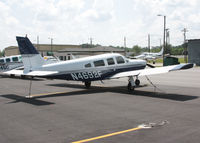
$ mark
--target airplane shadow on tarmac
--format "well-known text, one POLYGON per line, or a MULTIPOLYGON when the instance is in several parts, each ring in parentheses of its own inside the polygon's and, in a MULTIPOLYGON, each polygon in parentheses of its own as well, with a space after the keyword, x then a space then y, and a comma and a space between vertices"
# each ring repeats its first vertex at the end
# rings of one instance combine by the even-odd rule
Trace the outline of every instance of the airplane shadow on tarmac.
POLYGON ((13 101, 7 103, 5 104, 9 104, 21 102, 34 105, 39 106, 41 106, 54 104, 56 103, 45 101, 39 100, 35 98, 31 98, 31 99, 23 97, 24 96, 21 96, 13 94, 8 94, 6 95, 0 95, 0 97, 2 97, 13 100, 13 101))
POLYGON ((30 98, 26 98, 23 96, 18 95, 14 94, 0 95, 0 97, 1 97, 14 100, 5 104, 9 104, 21 102, 38 106, 42 106, 55 104, 56 103, 40 100, 41 99, 42 99, 54 97, 63 97, 81 95, 86 95, 98 93, 104 93, 108 92, 125 94, 133 96, 141 96, 154 98, 158 98, 162 99, 178 101, 182 102, 190 100, 193 100, 198 98, 198 96, 193 96, 178 94, 171 94, 159 92, 145 91, 137 90, 140 88, 145 87, 143 86, 138 87, 132 92, 128 91, 126 87, 124 86, 107 87, 91 86, 91 88, 89 89, 85 89, 84 85, 70 84, 64 83, 66 84, 48 84, 48 86, 53 86, 64 87, 75 88, 80 90, 73 91, 67 92, 69 91, 64 92, 52 93, 42 94, 42 96, 37 96, 30 98))
POLYGON ((180 101, 184 101, 193 100, 198 98, 198 96, 187 95, 177 94, 172 94, 159 92, 145 91, 138 90, 136 89, 141 88, 147 86, 147 85, 140 86, 136 88, 133 92, 128 91, 126 87, 127 86, 121 86, 109 87, 105 87, 91 86, 91 88, 89 89, 84 89, 86 88, 82 85, 73 84, 69 84, 65 83, 66 84, 48 84, 48 86, 53 86, 64 87, 75 88, 82 89, 84 90, 74 91, 58 94, 53 94, 45 96, 37 97, 38 98, 54 97, 59 96, 64 96, 81 95, 87 94, 102 93, 107 92, 118 93, 131 95, 136 96, 142 96, 154 98, 158 98, 170 100, 180 101))

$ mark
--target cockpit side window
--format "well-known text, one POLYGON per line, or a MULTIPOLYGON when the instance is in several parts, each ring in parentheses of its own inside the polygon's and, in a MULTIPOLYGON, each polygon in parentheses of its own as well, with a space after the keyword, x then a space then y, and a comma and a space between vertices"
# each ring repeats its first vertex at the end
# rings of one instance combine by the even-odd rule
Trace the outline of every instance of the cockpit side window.
POLYGON ((124 57, 118 56, 116 58, 118 64, 122 64, 125 63, 125 62, 123 58, 124 57))
POLYGON ((105 64, 103 60, 97 60, 99 61, 94 61, 94 66, 96 67, 105 66, 105 64))
POLYGON ((89 63, 85 65, 85 68, 87 68, 91 67, 91 63, 89 63))
POLYGON ((4 59, 0 59, 0 63, 4 63, 4 59))
POLYGON ((18 62, 18 57, 12 57, 12 61, 14 62, 18 62))
POLYGON ((10 58, 6 58, 6 62, 11 62, 10 58))
POLYGON ((108 65, 114 65, 115 63, 113 58, 108 58, 107 61, 108 65))

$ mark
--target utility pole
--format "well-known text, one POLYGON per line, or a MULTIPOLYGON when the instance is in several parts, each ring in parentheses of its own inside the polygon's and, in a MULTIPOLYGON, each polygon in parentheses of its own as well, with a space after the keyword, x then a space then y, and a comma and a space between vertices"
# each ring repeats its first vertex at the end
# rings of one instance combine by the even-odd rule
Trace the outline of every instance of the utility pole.
POLYGON ((166 30, 166 45, 170 44, 170 32, 168 27, 166 30))
POLYGON ((186 32, 187 32, 189 31, 185 28, 181 31, 183 32, 184 40, 184 60, 186 64, 187 62, 187 52, 186 39, 186 32))
POLYGON ((53 38, 51 38, 51 52, 53 55, 53 38))
POLYGON ((91 36, 90 39, 90 45, 92 49, 92 42, 93 38, 91 36))
POLYGON ((150 34, 148 34, 148 44, 149 54, 151 50, 150 47, 150 34))
POLYGON ((165 31, 166 33, 166 16, 164 15, 159 14, 156 16, 163 16, 164 20, 164 29, 163 42, 163 67, 164 65, 164 57, 166 45, 165 38, 166 40, 165 36, 166 37, 165 31))
POLYGON ((125 57, 126 55, 126 37, 124 37, 124 47, 125 57))
POLYGON ((51 53, 53 56, 53 38, 47 38, 51 40, 51 53))
POLYGON ((164 16, 164 31, 163 44, 163 67, 164 65, 164 56, 166 47, 165 36, 166 34, 165 33, 166 29, 165 31, 166 27, 166 16, 164 16))
POLYGON ((39 36, 37 36, 37 49, 40 53, 39 46, 39 36))
POLYGON ((160 47, 162 48, 162 39, 161 38, 159 39, 160 43, 160 47))

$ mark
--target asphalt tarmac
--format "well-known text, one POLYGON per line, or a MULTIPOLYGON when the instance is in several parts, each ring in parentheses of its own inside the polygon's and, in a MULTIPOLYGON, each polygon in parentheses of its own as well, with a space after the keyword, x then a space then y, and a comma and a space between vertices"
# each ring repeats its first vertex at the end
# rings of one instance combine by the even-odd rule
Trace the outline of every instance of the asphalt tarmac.
POLYGON ((195 143, 200 141, 200 68, 194 68, 189 70, 172 72, 165 74, 150 76, 148 77, 152 84, 144 77, 141 78, 141 86, 135 89, 133 93, 127 92, 127 79, 125 78, 100 82, 93 82, 91 89, 85 89, 84 85, 80 82, 76 82, 60 80, 56 80, 36 79, 32 80, 32 87, 29 91, 30 84, 30 80, 4 77, 0 78, 0 143, 42 143, 46 142, 51 143, 68 143, 73 142, 80 143, 84 142, 95 143, 142 143, 146 142, 151 143, 195 143), (33 97, 32 99, 25 98, 30 92, 33 97), (146 124, 143 126, 138 126, 142 124, 146 124))

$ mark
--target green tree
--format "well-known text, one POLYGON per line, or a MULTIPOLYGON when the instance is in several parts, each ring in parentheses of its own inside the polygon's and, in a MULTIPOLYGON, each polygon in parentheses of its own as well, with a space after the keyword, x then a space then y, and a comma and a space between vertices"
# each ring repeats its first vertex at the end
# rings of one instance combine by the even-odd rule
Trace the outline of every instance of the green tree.
POLYGON ((0 58, 1 57, 5 56, 5 50, 1 50, 3 51, 0 50, 0 58))
POLYGON ((132 50, 134 53, 136 55, 142 52, 142 48, 140 46, 136 45, 134 46, 133 46, 132 50))
POLYGON ((156 46, 151 48, 151 52, 156 53, 160 52, 161 48, 160 46, 156 46))
POLYGON ((182 55, 184 50, 184 46, 183 48, 184 45, 180 45, 176 46, 172 46, 171 50, 171 54, 174 55, 182 55))
POLYGON ((166 44, 165 50, 165 54, 173 54, 171 53, 172 47, 172 45, 170 44, 166 44))

